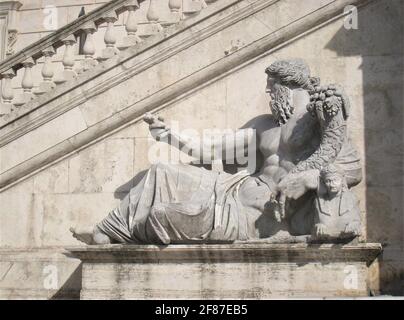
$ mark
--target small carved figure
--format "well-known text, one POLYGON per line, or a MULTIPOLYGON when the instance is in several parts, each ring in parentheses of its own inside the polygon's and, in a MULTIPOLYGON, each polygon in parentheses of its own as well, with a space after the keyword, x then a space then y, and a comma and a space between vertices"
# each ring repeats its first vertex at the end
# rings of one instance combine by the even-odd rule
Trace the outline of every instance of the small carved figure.
POLYGON ((360 234, 361 221, 360 220, 360 211, 358 205, 358 201, 353 193, 348 189, 345 177, 341 171, 335 166, 331 164, 322 170, 320 176, 320 181, 319 186, 315 200, 315 218, 313 232, 313 236, 318 239, 352 238, 360 234))

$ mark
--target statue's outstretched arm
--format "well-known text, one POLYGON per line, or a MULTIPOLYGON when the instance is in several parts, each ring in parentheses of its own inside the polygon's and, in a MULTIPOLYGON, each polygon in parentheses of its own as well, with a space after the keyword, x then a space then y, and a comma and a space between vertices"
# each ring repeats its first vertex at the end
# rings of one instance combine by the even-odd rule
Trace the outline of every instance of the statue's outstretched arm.
POLYGON ((189 135, 181 134, 168 127, 165 123, 163 119, 150 114, 145 114, 144 121, 148 123, 152 135, 156 140, 165 142, 173 146, 199 160, 203 161, 203 163, 208 163, 214 160, 220 160, 227 161, 237 159, 244 157, 247 153, 256 151, 255 131, 251 128, 245 129, 241 129, 236 131, 218 135, 206 136, 200 139, 189 135))

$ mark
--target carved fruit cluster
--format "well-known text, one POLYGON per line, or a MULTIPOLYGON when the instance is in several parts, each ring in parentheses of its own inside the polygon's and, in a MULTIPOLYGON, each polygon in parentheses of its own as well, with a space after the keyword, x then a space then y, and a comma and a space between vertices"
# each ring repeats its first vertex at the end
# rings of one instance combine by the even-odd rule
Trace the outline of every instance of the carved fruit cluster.
POLYGON ((310 95, 310 102, 307 107, 307 109, 314 117, 319 111, 322 115, 325 111, 325 113, 332 117, 333 116, 337 115, 343 104, 342 91, 335 85, 330 85, 326 86, 316 86, 310 95))

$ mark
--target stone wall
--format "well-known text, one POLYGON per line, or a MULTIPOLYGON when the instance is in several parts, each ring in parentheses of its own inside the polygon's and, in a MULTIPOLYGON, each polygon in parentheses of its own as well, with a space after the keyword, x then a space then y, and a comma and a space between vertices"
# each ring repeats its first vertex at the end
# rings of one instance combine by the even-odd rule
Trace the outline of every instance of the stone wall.
MULTIPOLYGON (((365 164, 364 181, 354 190, 358 194, 368 242, 382 242, 385 246, 383 259, 372 275, 372 288, 388 294, 403 294, 404 263, 403 230, 403 128, 403 41, 399 38, 403 33, 403 10, 401 1, 378 0, 359 11, 359 29, 346 30, 342 19, 327 24, 243 66, 225 77, 182 99, 159 113, 169 124, 171 120, 178 121, 180 129, 194 128, 200 131, 207 128, 237 129, 253 118, 269 112, 268 99, 264 91, 266 83, 264 70, 273 60, 291 57, 299 57, 305 59, 311 67, 313 75, 319 76, 324 83, 341 83, 351 99, 352 113, 349 122, 352 139, 359 149, 365 164)), ((152 144, 146 125, 142 123, 135 123, 72 155, 0 194, 0 243, 2 248, 59 247, 79 244, 69 233, 69 226, 96 223, 115 207, 151 164, 147 156, 152 144)), ((268 26, 271 22, 258 14, 256 23, 268 26)), ((168 146, 162 145, 162 150, 167 150, 168 146)))

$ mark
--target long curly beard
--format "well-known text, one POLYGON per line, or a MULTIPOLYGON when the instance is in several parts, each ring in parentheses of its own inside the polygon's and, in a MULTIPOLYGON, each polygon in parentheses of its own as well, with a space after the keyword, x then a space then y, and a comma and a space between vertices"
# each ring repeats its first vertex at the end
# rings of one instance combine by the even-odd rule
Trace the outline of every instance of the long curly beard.
POLYGON ((279 85, 274 91, 270 105, 271 110, 274 117, 279 126, 284 125, 293 114, 294 108, 290 103, 290 89, 285 86, 279 85))

